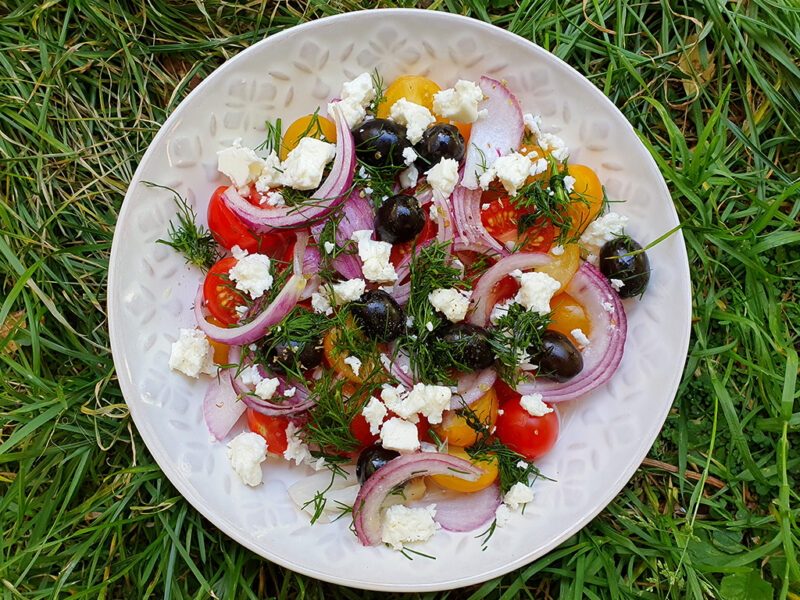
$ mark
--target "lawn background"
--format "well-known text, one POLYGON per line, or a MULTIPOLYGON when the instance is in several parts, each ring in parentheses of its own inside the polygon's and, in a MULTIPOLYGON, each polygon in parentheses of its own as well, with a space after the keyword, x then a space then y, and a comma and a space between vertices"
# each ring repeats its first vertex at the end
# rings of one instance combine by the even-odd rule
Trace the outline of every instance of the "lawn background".
MULTIPOLYGON (((798 435, 797 378, 800 179, 800 6, 765 0, 682 0, 673 2, 477 0, 465 3, 437 0, 425 6, 486 20, 538 43, 575 67, 611 98, 640 133, 666 178, 683 224, 693 279, 693 333, 685 373, 672 411, 644 466, 602 514, 558 549, 521 570, 479 586, 438 594, 412 594, 411 598, 718 598, 735 599, 800 598, 797 512, 798 435)), ((115 222, 129 180, 156 131, 185 95, 221 62, 266 36, 315 18, 377 5, 353 2, 241 2, 144 0, 137 2, 0 0, 0 594, 0 598, 390 598, 402 595, 362 592, 318 582, 263 561, 216 530, 181 498, 157 468, 133 427, 115 378, 105 315, 108 259, 115 222)))

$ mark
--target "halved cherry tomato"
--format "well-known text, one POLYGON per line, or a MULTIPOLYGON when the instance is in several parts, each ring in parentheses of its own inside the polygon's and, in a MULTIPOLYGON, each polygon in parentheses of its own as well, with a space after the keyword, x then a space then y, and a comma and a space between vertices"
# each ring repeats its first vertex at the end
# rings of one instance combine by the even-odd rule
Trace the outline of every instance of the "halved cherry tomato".
POLYGON ((602 208, 603 198, 603 190, 601 182, 594 171, 589 166, 569 164, 566 173, 576 179, 573 187, 573 191, 570 195, 572 202, 568 210, 568 215, 571 219, 571 226, 574 231, 581 232, 594 220, 602 208))
POLYGON ((552 222, 540 218, 531 227, 526 230, 518 237, 518 241, 521 245, 521 251, 528 252, 547 252, 552 245, 555 235, 555 227, 552 222))
POLYGON ((585 336, 589 336, 591 332, 591 323, 583 307, 573 297, 566 293, 562 293, 555 296, 551 299, 550 304, 552 311, 552 321, 548 327, 548 329, 557 331, 567 336, 578 346, 578 342, 570 332, 576 329, 581 329, 585 336))
POLYGON ((554 410, 541 417, 532 416, 520 403, 520 395, 516 394, 514 398, 507 399, 502 408, 502 413, 498 418, 496 428, 496 434, 503 443, 524 456, 529 460, 534 460, 546 454, 553 446, 557 440, 559 429, 558 418, 554 410))
POLYGON ((288 418, 265 415, 247 407, 246 411, 248 426, 251 431, 260 435, 267 441, 267 448, 268 452, 276 454, 282 454, 288 448, 288 442, 286 433, 286 429, 289 423, 288 418))
POLYGON ((521 242, 521 251, 530 252, 545 252, 549 250, 555 236, 555 227, 551 222, 540 219, 534 223, 520 236, 518 232, 519 224, 526 212, 514 206, 508 197, 501 197, 491 202, 488 207, 481 212, 481 220, 488 233, 501 242, 521 242))
MULTIPOLYGON (((213 350, 213 360, 215 364, 220 365, 228 364, 228 358, 230 346, 207 337, 208 340, 213 350)), ((214 325, 222 327, 225 324, 213 317, 207 317, 206 320, 214 325)))
POLYGON ((410 102, 424 106, 432 111, 434 94, 440 91, 440 87, 435 82, 425 77, 412 75, 410 76, 402 76, 396 79, 386 90, 384 94, 385 100, 380 103, 377 108, 377 117, 384 119, 390 115, 391 108, 399 99, 404 98, 410 102))
POLYGON ((498 462, 496 457, 487 458, 475 461, 469 456, 465 449, 457 446, 448 446, 448 454, 471 462, 477 466, 487 471, 475 481, 470 481, 451 475, 431 475, 432 479, 441 486, 453 490, 463 492, 471 492, 478 491, 487 487, 493 483, 498 475, 498 462))
POLYGON ((390 260, 394 266, 398 266, 403 259, 410 254, 415 243, 418 245, 435 237, 437 233, 437 226, 430 218, 428 211, 425 211, 425 224, 422 230, 417 236, 416 241, 414 240, 400 244, 394 244, 390 256, 390 260))
POLYGON ((506 401, 519 398, 519 394, 499 377, 495 382, 494 387, 497 396, 501 407, 505 404, 506 401))
MULTIPOLYGON (((470 447, 478 441, 478 432, 470 426, 464 415, 464 409, 454 411, 447 411, 443 414, 442 423, 431 427, 442 441, 446 440, 450 444, 462 447, 470 447)), ((497 419, 499 404, 495 390, 492 388, 468 408, 490 432, 497 419)))
POLYGON ((316 114, 316 123, 313 123, 315 115, 307 115, 296 120, 287 128, 283 136, 280 151, 280 156, 281 160, 285 160, 291 150, 295 148, 303 137, 311 137, 317 139, 322 139, 330 143, 336 143, 336 128, 333 122, 322 116, 316 114))
MULTIPOLYGON (((337 348, 341 334, 340 330, 334 327, 327 333, 323 339, 323 349, 325 361, 328 366, 351 382, 356 383, 362 383, 365 377, 371 374, 375 371, 375 365, 369 360, 365 360, 359 370, 359 373, 355 373, 352 367, 343 361, 347 358, 347 353, 340 351, 337 352, 337 348)), ((354 322, 351 319, 347 325, 354 330, 359 336, 361 334, 354 322)))
POLYGON ((252 254, 258 251, 260 241, 259 236, 251 232, 243 222, 225 205, 222 199, 223 192, 227 189, 227 186, 220 186, 215 191, 211 198, 208 208, 207 218, 209 228, 216 241, 225 248, 230 249, 236 245, 252 254))
MULTIPOLYGON (((380 434, 372 434, 369 424, 360 412, 353 419, 350 424, 350 430, 353 435, 359 442, 362 448, 369 446, 378 442, 380 438, 380 434)), ((419 440, 427 440, 429 424, 425 416, 419 415, 419 422, 416 424, 419 440)), ((386 417, 384 418, 384 422, 389 419, 396 416, 393 412, 388 412, 386 417)))
POLYGON ((227 275, 232 267, 238 263, 237 258, 229 257, 219 261, 212 266, 205 278, 203 292, 207 307, 212 316, 225 325, 230 325, 238 322, 239 316, 235 308, 245 304, 245 300, 241 293, 235 290, 227 275))
POLYGON ((559 282, 561 286, 557 292, 562 291, 566 286, 580 265, 580 250, 577 243, 574 243, 563 246, 564 253, 557 255, 553 255, 551 251, 552 261, 536 268, 536 270, 547 274, 559 282))

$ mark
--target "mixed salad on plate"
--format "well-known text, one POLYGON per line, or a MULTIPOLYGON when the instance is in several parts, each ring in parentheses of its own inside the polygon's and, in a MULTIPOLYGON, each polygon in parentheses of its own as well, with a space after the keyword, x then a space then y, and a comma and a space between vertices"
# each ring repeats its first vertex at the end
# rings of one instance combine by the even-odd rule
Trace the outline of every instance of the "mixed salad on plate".
POLYGON ((208 232, 185 203, 167 242, 207 272, 193 304, 198 328, 181 330, 170 355, 170 367, 190 377, 210 376, 202 410, 213 438, 225 442, 232 469, 244 484, 257 487, 268 474, 267 454, 280 455, 309 471, 289 492, 292 499, 314 522, 349 517, 362 545, 387 544, 399 550, 431 537, 438 528, 464 532, 504 525, 533 498, 532 482, 540 475, 534 463, 557 443, 560 422, 556 404, 582 397, 611 379, 622 357, 627 329, 622 299, 642 295, 649 279, 649 260, 639 244, 623 233, 627 218, 608 209, 602 185, 590 167, 570 163, 564 140, 546 131, 539 116, 524 112, 506 84, 483 76, 478 82, 461 80, 446 90, 423 76, 401 76, 386 88, 376 71, 343 83, 339 99, 294 122, 283 132, 280 120, 268 124, 268 138, 255 150, 236 143, 218 152, 218 168, 231 182, 215 190, 208 208, 208 232), (244 414, 249 432, 231 435, 244 414))

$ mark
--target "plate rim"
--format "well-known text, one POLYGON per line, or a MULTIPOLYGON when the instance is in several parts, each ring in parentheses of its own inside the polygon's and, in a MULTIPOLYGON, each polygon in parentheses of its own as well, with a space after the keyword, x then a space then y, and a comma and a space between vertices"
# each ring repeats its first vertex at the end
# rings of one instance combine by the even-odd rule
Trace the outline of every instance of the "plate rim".
MULTIPOLYGON (((274 552, 265 553, 247 538, 239 535, 236 528, 222 515, 208 515, 202 495, 194 493, 193 487, 167 459, 166 453, 154 452, 153 447, 161 448, 157 436, 154 445, 145 438, 144 418, 137 419, 137 409, 126 400, 136 395, 135 385, 120 349, 122 345, 114 306, 120 303, 115 290, 119 276, 115 265, 124 231, 115 225, 109 260, 106 308, 108 319, 110 345, 118 382, 134 423, 150 454, 169 481, 200 514, 229 537, 255 554, 290 570, 327 582, 359 589, 392 592, 442 591, 481 583, 523 567, 546 555, 583 528, 607 507, 631 479, 660 433, 672 406, 685 369, 691 331, 691 279, 685 242, 681 229, 673 232, 680 257, 681 274, 688 283, 680 298, 688 308, 689 319, 684 323, 680 344, 684 367, 673 374, 668 393, 674 400, 666 404, 658 416, 659 427, 648 438, 643 451, 632 453, 634 458, 607 489, 608 491, 591 511, 565 529, 562 533, 540 549, 480 574, 449 578, 430 583, 392 584, 381 585, 337 576, 286 560, 274 552)), ((424 17, 438 18, 456 24, 468 22, 471 26, 480 28, 493 35, 499 35, 511 43, 529 45, 531 49, 575 73, 588 83, 593 102, 604 102, 621 117, 625 125, 639 138, 639 134, 614 103, 583 74, 560 58, 530 40, 484 21, 452 13, 422 9, 384 8, 349 12, 325 17, 297 25, 267 37, 237 53, 214 70, 176 106, 160 127, 141 159, 130 180, 117 220, 121 221, 132 209, 132 200, 142 176, 143 166, 177 120, 190 99, 201 93, 225 73, 228 67, 261 47, 339 20, 367 18, 377 13, 419 18, 424 17)), ((659 183, 659 193, 672 200, 671 194, 653 156, 639 139, 645 151, 647 165, 659 183)), ((674 204, 671 200, 668 207, 676 222, 681 223, 674 204)))

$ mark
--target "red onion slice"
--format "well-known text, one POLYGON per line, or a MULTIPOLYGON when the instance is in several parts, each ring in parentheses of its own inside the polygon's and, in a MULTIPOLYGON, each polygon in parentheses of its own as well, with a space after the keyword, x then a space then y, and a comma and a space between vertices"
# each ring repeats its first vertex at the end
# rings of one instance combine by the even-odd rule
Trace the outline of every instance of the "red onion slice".
POLYGON ((456 237, 459 241, 456 245, 465 244, 481 253, 491 251, 505 257, 510 253, 502 244, 491 236, 485 228, 481 220, 480 207, 481 189, 471 190, 458 184, 452 196, 456 237))
POLYGON ((472 294, 472 312, 469 318, 469 322, 485 328, 489 322, 489 316, 493 307, 486 301, 490 298, 492 288, 502 279, 516 269, 524 271, 549 263, 552 259, 550 255, 542 253, 533 253, 519 252, 501 259, 485 272, 475 287, 472 294))
POLYGON ((313 221, 319 220, 328 214, 345 200, 345 194, 351 187, 355 165, 354 140, 338 105, 334 105, 333 116, 336 123, 337 138, 335 158, 328 177, 310 198, 314 199, 303 206, 288 206, 269 208, 263 208, 252 205, 241 197, 233 186, 228 188, 223 195, 223 202, 254 232, 263 233, 275 230, 304 226, 313 221))
POLYGON ((488 368, 478 372, 461 374, 458 379, 457 386, 457 391, 451 398, 450 410, 456 410, 472 404, 479 399, 489 391, 496 381, 497 375, 493 368, 488 368))
POLYGON ((222 441, 245 411, 245 405, 237 399, 237 395, 232 385, 229 373, 223 372, 217 377, 213 378, 208 387, 203 402, 203 413, 205 422, 210 432, 216 440, 222 441))
POLYGON ((375 545, 381 543, 381 530, 382 526, 380 513, 381 505, 389 493, 396 487, 414 477, 435 474, 450 475, 472 481, 477 480, 485 471, 465 460, 447 454, 422 452, 400 456, 391 460, 378 470, 362 485, 353 508, 355 530, 359 540, 365 546, 375 545))
POLYGON ((482 76, 479 84, 485 98, 479 105, 480 110, 487 109, 488 116, 475 122, 472 127, 464 168, 464 174, 461 184, 468 189, 476 189, 478 185, 478 177, 482 174, 484 169, 492 166, 497 158, 518 149, 524 135, 524 123, 519 103, 514 95, 499 81, 482 76))
POLYGON ((541 378, 520 384, 516 390, 521 394, 541 393, 544 401, 552 403, 570 400, 584 395, 607 382, 615 372, 623 356, 627 329, 627 320, 622 303, 604 275, 589 263, 584 263, 571 279, 565 291, 583 306, 591 322, 590 343, 582 352, 584 364, 583 369, 575 378, 563 383, 554 382, 541 378))
POLYGON ((499 487, 496 482, 481 490, 474 492, 459 492, 446 489, 426 479, 428 488, 424 497, 409 504, 409 507, 423 507, 433 504, 437 505, 434 520, 441 525, 444 530, 455 532, 466 532, 473 531, 485 525, 494 519, 497 508, 502 502, 499 487))
MULTIPOLYGON (((366 196, 361 196, 362 190, 357 188, 349 196, 343 206, 343 214, 336 229, 335 236, 336 244, 341 247, 350 242, 353 232, 360 230, 374 230, 374 217, 372 207, 366 196)), ((333 261, 333 267, 347 279, 362 278, 361 260, 357 254, 339 254, 333 261)), ((325 226, 324 221, 314 225, 311 230, 315 240, 320 244, 320 236, 325 226)))
POLYGON ((442 243, 454 240, 453 217, 447 197, 437 190, 433 190, 433 205, 436 207, 435 212, 438 229, 437 234, 437 242, 442 243))
POLYGON ((412 388, 414 384, 413 374, 410 365, 410 359, 406 353, 401 350, 397 350, 395 342, 392 342, 388 348, 388 354, 382 354, 381 359, 384 366, 390 374, 406 387, 412 388))

